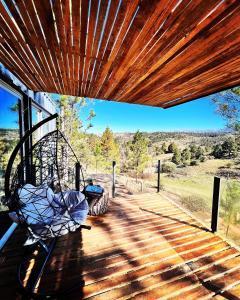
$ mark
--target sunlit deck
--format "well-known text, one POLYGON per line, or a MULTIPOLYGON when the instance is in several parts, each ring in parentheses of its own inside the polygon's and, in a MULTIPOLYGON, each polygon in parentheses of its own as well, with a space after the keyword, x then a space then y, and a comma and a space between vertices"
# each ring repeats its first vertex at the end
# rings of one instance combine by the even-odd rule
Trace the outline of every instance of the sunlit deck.
MULTIPOLYGON (((90 217, 88 222, 92 224, 92 230, 72 233, 59 239, 51 260, 39 285, 45 289, 72 287, 84 277, 85 285, 83 289, 75 289, 68 295, 67 299, 204 299, 240 299, 240 252, 222 238, 207 231, 201 224, 161 195, 153 194, 130 195, 123 188, 116 198, 112 200, 109 212, 103 217, 90 217)), ((23 249, 21 235, 19 231, 9 243, 1 260, 0 279, 1 299, 15 299, 15 273, 16 264, 23 249)))

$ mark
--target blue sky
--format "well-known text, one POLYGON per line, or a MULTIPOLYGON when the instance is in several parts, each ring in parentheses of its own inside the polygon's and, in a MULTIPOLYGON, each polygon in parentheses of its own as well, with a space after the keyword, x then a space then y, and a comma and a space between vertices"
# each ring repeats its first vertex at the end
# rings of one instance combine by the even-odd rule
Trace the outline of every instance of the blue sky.
POLYGON ((199 131, 206 130, 222 130, 225 126, 225 121, 215 112, 216 108, 209 97, 205 97, 191 102, 168 109, 164 109, 153 107, 108 101, 95 101, 91 103, 82 111, 81 118, 86 119, 90 109, 94 109, 96 116, 92 123, 94 126, 91 130, 91 132, 100 133, 108 126, 115 132, 133 132, 138 130, 151 132, 154 131, 188 131, 195 130, 199 131))
POLYGON ((13 129, 14 128, 18 128, 18 113, 16 112, 11 112, 9 108, 17 102, 17 98, 10 93, 5 90, 6 89, 0 88, 0 128, 9 128, 13 129))
MULTIPOLYGON (((94 126, 89 132, 98 133, 102 133, 108 125, 114 132, 134 132, 138 130, 151 132, 152 131, 181 131, 185 130, 189 131, 194 130, 200 131, 209 130, 216 130, 223 129, 225 125, 225 121, 215 112, 216 108, 209 97, 205 97, 188 103, 164 110, 160 108, 109 101, 98 100, 92 101, 88 101, 88 105, 81 112, 80 117, 85 121, 91 108, 96 112, 96 116, 92 122, 94 126)), ((16 102, 16 98, 12 95, 0 87, 0 128, 17 128, 17 114, 9 111, 9 107, 16 102)))

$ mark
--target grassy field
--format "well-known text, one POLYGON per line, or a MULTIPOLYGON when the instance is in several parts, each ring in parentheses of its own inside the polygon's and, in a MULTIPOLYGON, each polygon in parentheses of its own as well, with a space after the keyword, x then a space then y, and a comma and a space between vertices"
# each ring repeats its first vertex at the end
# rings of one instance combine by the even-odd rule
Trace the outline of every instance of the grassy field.
MULTIPOLYGON (((211 159, 199 164, 198 166, 190 166, 183 168, 178 168, 171 174, 161 174, 161 185, 163 190, 168 196, 195 215, 199 219, 204 222, 210 229, 211 219, 213 184, 214 177, 218 172, 218 171, 227 167, 230 161, 225 159, 211 159)), ((236 243, 240 245, 240 225, 231 225, 228 237, 236 243)), ((226 190, 226 186, 227 178, 221 178, 221 199, 225 198, 226 190)), ((220 228, 220 232, 224 235, 226 231, 226 225, 221 217, 219 220, 220 228)), ((157 174, 155 174, 151 180, 153 184, 157 182, 157 174)), ((220 216, 223 211, 223 207, 220 204, 220 216)))
MULTIPOLYGON (((162 174, 162 184, 165 189, 176 194, 188 196, 193 194, 203 198, 208 202, 212 200, 213 180, 215 175, 219 169, 226 166, 229 162, 229 160, 222 160, 208 160, 202 163, 197 166, 190 166, 183 168, 177 169, 172 175, 162 174)), ((222 189, 224 189, 224 185, 223 183, 222 189)))

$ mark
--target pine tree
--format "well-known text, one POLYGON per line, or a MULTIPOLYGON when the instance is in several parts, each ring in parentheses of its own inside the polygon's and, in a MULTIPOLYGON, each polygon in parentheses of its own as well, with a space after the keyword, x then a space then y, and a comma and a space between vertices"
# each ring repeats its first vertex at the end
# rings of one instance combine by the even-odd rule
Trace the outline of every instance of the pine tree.
POLYGON ((181 159, 181 153, 179 149, 177 147, 174 152, 174 154, 172 158, 172 162, 176 164, 177 165, 179 165, 181 162, 182 157, 181 159))
POLYGON ((162 145, 162 149, 163 153, 167 153, 167 149, 168 149, 166 144, 165 141, 162 145))
POLYGON ((177 146, 174 142, 172 143, 168 146, 168 151, 169 153, 173 153, 176 151, 177 147, 177 146))
POLYGON ((131 155, 132 160, 131 158, 132 167, 135 172, 136 177, 136 181, 138 180, 139 174, 143 172, 148 163, 150 159, 150 157, 148 154, 148 145, 149 141, 145 138, 141 132, 137 131, 133 137, 133 139, 130 145, 131 155))
POLYGON ((190 164, 191 154, 189 149, 187 148, 185 148, 182 152, 182 160, 185 165, 186 165, 190 164))
POLYGON ((195 158, 198 159, 199 159, 203 156, 204 152, 202 148, 201 147, 200 145, 196 150, 195 154, 195 158))
POLYGON ((101 153, 105 161, 105 167, 108 169, 112 168, 111 167, 111 162, 114 160, 118 162, 119 162, 119 158, 120 154, 119 147, 114 138, 113 132, 111 131, 109 127, 107 127, 103 133, 101 138, 100 141, 101 149, 101 153))
POLYGON ((190 147, 191 159, 196 159, 197 146, 194 144, 190 145, 190 147))
POLYGON ((235 141, 232 137, 229 137, 228 139, 223 142, 222 147, 223 153, 227 155, 229 159, 230 158, 238 156, 237 155, 237 145, 235 141))
POLYGON ((223 157, 223 150, 221 145, 217 144, 216 146, 215 144, 212 154, 214 157, 215 158, 219 159, 223 157))

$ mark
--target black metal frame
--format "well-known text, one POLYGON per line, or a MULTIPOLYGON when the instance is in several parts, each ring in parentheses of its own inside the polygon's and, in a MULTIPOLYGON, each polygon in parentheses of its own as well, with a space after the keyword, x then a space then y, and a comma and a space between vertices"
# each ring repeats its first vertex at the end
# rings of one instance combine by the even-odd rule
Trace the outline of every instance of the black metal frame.
MULTIPOLYGON (((51 295, 47 295, 36 293, 34 293, 35 288, 39 280, 43 273, 45 266, 51 255, 54 249, 57 240, 57 236, 51 239, 50 245, 48 245, 40 239, 35 245, 35 247, 30 247, 30 250, 25 257, 24 261, 19 264, 18 271, 18 281, 20 290, 27 298, 31 298, 38 299, 55 297, 61 294, 65 294, 71 291, 75 288, 84 286, 84 280, 80 281, 77 285, 73 286, 72 288, 65 291, 57 292, 51 295), (37 247, 43 249, 46 255, 42 264, 39 269, 35 273, 26 287, 24 286, 21 278, 21 274, 24 268, 24 263, 37 247)), ((10 179, 12 171, 13 164, 17 154, 24 148, 25 159, 27 154, 27 160, 29 154, 32 154, 32 152, 35 148, 35 145, 31 147, 29 142, 26 147, 24 147, 25 143, 31 141, 31 137, 34 131, 46 123, 58 117, 58 114, 54 114, 43 120, 34 126, 29 130, 25 134, 21 139, 15 148, 10 157, 7 168, 5 178, 5 191, 6 199, 11 198, 13 195, 11 188, 15 188, 10 186, 10 179)), ((75 186, 77 190, 80 190, 81 176, 82 169, 80 164, 74 152, 71 147, 67 142, 66 138, 61 134, 61 138, 67 143, 76 159, 75 169, 76 173, 75 186)), ((34 179, 32 172, 33 165, 30 164, 33 163, 29 161, 29 167, 26 172, 30 179, 26 178, 26 182, 32 182, 34 179)), ((82 225, 78 227, 81 229, 86 229, 90 230, 92 228, 90 226, 82 225)), ((59 131, 56 130, 46 135, 47 136, 51 136, 51 134, 55 134, 58 138, 59 131)), ((57 172, 59 177, 59 170, 57 165, 57 172)), ((83 179, 83 189, 85 188, 85 184, 83 179)), ((44 140, 44 136, 38 143, 37 144, 44 140)), ((19 166, 22 167, 22 164, 19 166)))
MULTIPOLYGON (((12 168, 15 158, 17 154, 23 147, 24 144, 25 146, 26 141, 28 141, 34 131, 35 131, 40 127, 46 123, 58 117, 58 114, 54 114, 43 120, 34 126, 29 130, 26 133, 21 139, 15 148, 10 157, 7 167, 5 175, 5 193, 6 197, 9 197, 11 193, 10 192, 10 179, 12 168)), ((27 146, 25 149, 25 153, 29 153, 31 149, 31 146, 29 149, 29 144, 27 144, 27 146)))

